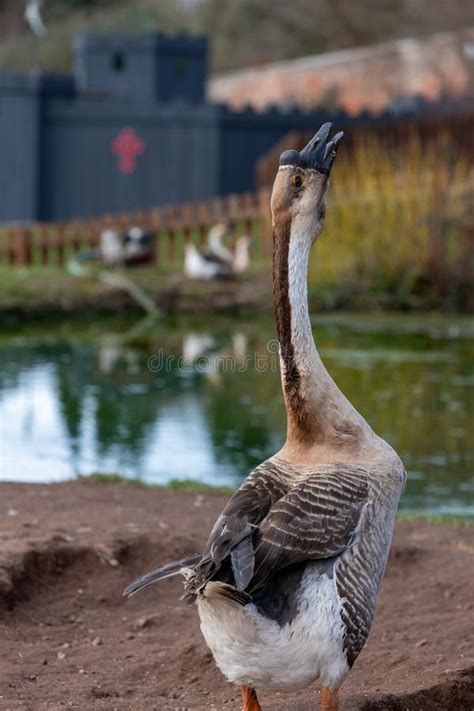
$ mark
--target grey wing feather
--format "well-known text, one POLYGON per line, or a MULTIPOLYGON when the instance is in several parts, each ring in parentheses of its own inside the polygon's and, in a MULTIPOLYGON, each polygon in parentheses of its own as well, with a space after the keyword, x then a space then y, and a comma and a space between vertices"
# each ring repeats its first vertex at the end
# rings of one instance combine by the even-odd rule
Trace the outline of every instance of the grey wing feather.
POLYGON ((253 565, 250 561, 250 557, 253 553, 253 539, 258 525, 267 514, 273 504, 281 498, 288 490, 288 486, 278 469, 267 462, 256 468, 240 488, 233 494, 211 532, 200 563, 196 566, 195 575, 187 587, 188 593, 193 594, 215 577, 226 559, 230 558, 233 576, 237 586, 241 586, 250 579, 253 572, 253 565))
POLYGON ((218 579, 234 583, 237 589, 250 592, 259 587, 278 570, 300 562, 331 558, 343 552, 354 536, 361 511, 367 500, 368 485, 365 470, 356 467, 335 465, 309 475, 297 484, 277 468, 266 462, 258 468, 231 498, 213 528, 201 561, 187 587, 190 595, 203 588, 209 580, 218 579), (230 559, 230 566, 225 563, 230 559))
POLYGON ((239 590, 245 590, 253 576, 254 570, 254 550, 252 541, 250 536, 248 536, 238 544, 231 552, 231 562, 235 583, 239 590))
POLYGON ((277 570, 300 562, 332 558, 342 553, 351 542, 355 532, 361 511, 367 500, 368 486, 365 471, 354 468, 346 468, 341 466, 329 472, 322 472, 311 475, 291 490, 274 505, 259 527, 259 540, 255 549, 255 572, 250 588, 255 589, 277 570))

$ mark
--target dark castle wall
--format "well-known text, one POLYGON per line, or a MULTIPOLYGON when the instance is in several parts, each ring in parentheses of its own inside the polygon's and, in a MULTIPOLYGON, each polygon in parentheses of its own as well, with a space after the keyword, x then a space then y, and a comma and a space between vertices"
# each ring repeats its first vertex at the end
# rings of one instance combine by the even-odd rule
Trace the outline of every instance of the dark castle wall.
POLYGON ((0 72, 0 221, 68 219, 208 198, 219 193, 219 147, 216 108, 204 102, 208 43, 205 39, 179 36, 173 38, 155 33, 135 36, 116 35, 106 36, 80 35, 75 42, 75 72, 73 77, 31 76, 0 72), (127 166, 121 146, 128 141, 139 145, 137 154, 127 166))
POLYGON ((91 216, 208 199, 220 195, 242 192, 255 189, 255 162, 291 129, 317 127, 324 114, 281 115, 276 112, 257 114, 252 112, 232 113, 220 106, 174 104, 149 106, 115 101, 102 102, 82 100, 72 102, 52 100, 43 108, 41 140, 42 150, 41 184, 38 214, 40 220, 49 220, 91 216), (142 152, 136 156, 133 172, 123 172, 120 156, 113 152, 114 141, 130 129, 141 144, 142 152))
POLYGON ((118 101, 105 103, 89 100, 64 101, 50 100, 44 105, 42 116, 41 145, 42 160, 38 218, 42 220, 67 219, 208 199, 217 196, 254 189, 255 161, 291 129, 316 127, 322 114, 286 116, 273 112, 259 115, 252 112, 232 113, 220 106, 175 104, 147 106, 118 101), (123 172, 120 156, 113 151, 114 142, 126 131, 131 131, 143 149, 136 157, 132 172, 123 172))
POLYGON ((97 215, 209 198, 218 192, 218 151, 215 111, 211 106, 202 105, 191 108, 183 106, 143 108, 121 102, 103 104, 85 101, 70 104, 54 100, 44 110, 42 129, 42 152, 45 158, 42 168, 39 219, 46 220, 97 215), (129 166, 130 172, 124 171, 120 155, 112 151, 114 142, 129 131, 141 145, 141 152, 136 156, 134 166, 129 166))
POLYGON ((250 109, 237 113, 220 105, 218 130, 219 136, 219 175, 218 182, 221 194, 244 192, 255 188, 255 169, 257 160, 268 151, 290 131, 298 129, 317 129, 321 123, 330 119, 330 115, 323 111, 316 111, 305 113, 299 110, 283 112, 273 108, 267 112, 257 113, 250 109))
POLYGON ((0 220, 33 219, 37 216, 38 204, 39 152, 40 148, 39 137, 39 91, 34 81, 17 76, 0 74, 0 220))
POLYGON ((105 98, 90 92, 77 95, 71 79, 44 77, 36 80, 12 76, 0 79, 0 137, 3 159, 0 163, 0 221, 70 219, 207 199, 215 196, 254 189, 255 161, 296 124, 310 128, 317 125, 320 116, 284 115, 274 112, 259 115, 252 112, 232 113, 222 106, 176 101, 167 103, 125 100, 110 96, 105 98), (124 166, 116 144, 124 134, 140 145, 131 166, 124 166))
MULTIPOLYGON (((375 118, 367 114, 354 118, 341 113, 330 116, 322 111, 307 113, 274 109, 263 113, 251 111, 233 112, 225 107, 204 102, 206 43, 202 38, 166 38, 158 34, 130 37, 121 35, 108 37, 83 36, 76 42, 75 77, 28 76, 0 73, 0 221, 70 219, 200 200, 255 188, 255 162, 291 130, 314 130, 325 120, 332 120, 339 128, 378 123, 383 124, 388 115, 375 118)), ((443 105, 420 104, 411 98, 398 113, 420 115, 428 110, 439 113, 443 105)))
POLYGON ((136 35, 99 35, 88 33, 82 33, 76 37, 74 44, 74 72, 79 90, 93 91, 150 103, 180 100, 201 104, 205 98, 205 88, 207 69, 207 40, 202 37, 181 36, 169 37, 160 33, 148 33, 136 35))

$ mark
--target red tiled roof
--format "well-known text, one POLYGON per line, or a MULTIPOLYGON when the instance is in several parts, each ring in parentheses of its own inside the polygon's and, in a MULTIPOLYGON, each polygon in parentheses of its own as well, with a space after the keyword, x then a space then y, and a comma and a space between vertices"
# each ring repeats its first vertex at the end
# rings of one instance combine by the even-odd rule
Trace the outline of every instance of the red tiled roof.
POLYGON ((211 101, 223 102, 237 110, 249 105, 258 110, 262 110, 273 104, 284 106, 297 106, 307 109, 320 105, 340 106, 353 115, 365 109, 377 112, 387 107, 393 99, 402 96, 419 95, 432 100, 442 95, 463 96, 471 92, 474 85, 474 27, 458 32, 437 34, 417 39, 405 39, 359 48, 339 51, 237 71, 210 79, 208 90, 211 101))

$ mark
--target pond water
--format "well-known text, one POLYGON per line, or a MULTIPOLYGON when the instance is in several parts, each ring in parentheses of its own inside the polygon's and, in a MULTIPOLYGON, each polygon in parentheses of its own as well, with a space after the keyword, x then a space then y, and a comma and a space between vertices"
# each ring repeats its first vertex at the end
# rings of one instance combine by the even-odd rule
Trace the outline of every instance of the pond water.
MULTIPOLYGON (((208 319, 144 321, 102 320, 90 324, 60 323, 0 331, 0 479, 27 482, 51 482, 99 471, 118 473, 152 483, 165 483, 175 479, 193 479, 215 485, 236 486, 254 466, 275 452, 283 442, 285 425, 272 320, 208 319)), ((339 386, 378 432, 397 449, 410 475, 401 507, 413 511, 474 515, 473 450, 473 320, 464 318, 388 315, 379 316, 337 315, 315 318, 314 329, 320 353, 339 386)))

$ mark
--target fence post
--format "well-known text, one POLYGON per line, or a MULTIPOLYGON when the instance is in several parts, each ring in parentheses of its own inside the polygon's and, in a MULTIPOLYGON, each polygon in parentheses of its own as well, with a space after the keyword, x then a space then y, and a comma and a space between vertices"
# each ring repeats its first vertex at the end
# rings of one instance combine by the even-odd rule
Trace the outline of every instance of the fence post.
POLYGON ((30 266, 32 262, 32 235, 31 230, 24 228, 9 231, 9 245, 10 261, 13 266, 20 267, 30 266))
POLYGON ((27 266, 32 264, 34 259, 44 266, 51 264, 61 267, 71 252, 75 253, 84 247, 96 248, 100 241, 100 233, 103 228, 112 228, 120 232, 135 223, 150 231, 154 248, 153 261, 158 264, 162 256, 167 265, 172 266, 182 257, 184 245, 196 239, 200 246, 206 247, 209 228, 220 221, 229 227, 230 246, 234 244, 237 228, 251 233, 255 231, 259 243, 257 250, 262 257, 267 257, 271 252, 271 218, 269 206, 270 190, 264 189, 256 193, 230 196, 176 206, 167 206, 147 211, 140 211, 130 214, 124 213, 113 216, 107 215, 101 218, 77 220, 67 223, 41 224, 25 227, 19 226, 6 231, 6 247, 0 248, 9 264, 17 266, 27 266))
POLYGON ((198 228, 199 232, 198 243, 201 248, 205 248, 207 241, 210 219, 210 214, 208 204, 205 202, 200 202, 197 204, 197 208, 198 228))
POLYGON ((160 264, 160 251, 159 238, 161 226, 161 213, 159 208, 154 208, 150 213, 150 230, 152 238, 153 248, 153 261, 155 265, 160 264))
POLYGON ((191 242, 191 226, 193 223, 193 205, 190 203, 186 203, 182 205, 181 212, 181 217, 183 225, 183 233, 182 248, 181 252, 184 258, 185 253, 185 249, 187 245, 191 242))
POLYGON ((270 204, 271 191, 267 188, 259 190, 258 195, 261 223, 261 232, 260 247, 261 257, 271 256, 272 252, 272 218, 270 204))
POLYGON ((57 262, 59 266, 63 266, 65 261, 65 226, 63 222, 56 224, 56 235, 57 257, 57 262))

